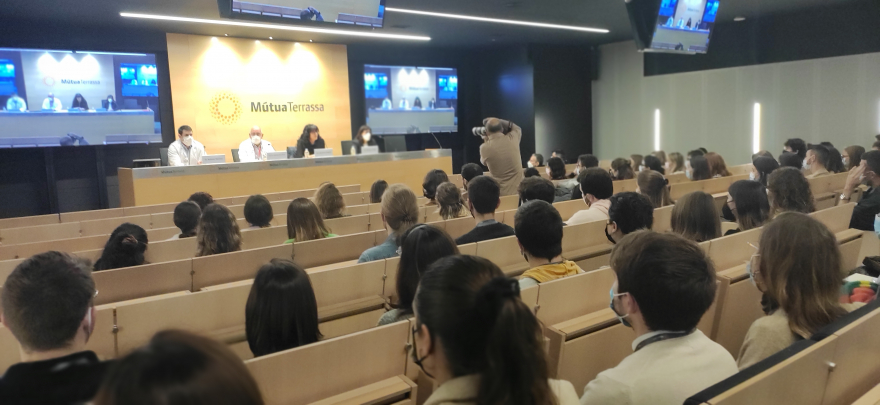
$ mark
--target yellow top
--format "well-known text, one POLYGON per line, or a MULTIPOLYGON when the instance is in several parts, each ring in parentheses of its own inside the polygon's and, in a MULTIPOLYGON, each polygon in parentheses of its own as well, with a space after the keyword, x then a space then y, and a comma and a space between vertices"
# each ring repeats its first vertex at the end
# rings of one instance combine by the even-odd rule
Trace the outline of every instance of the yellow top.
POLYGON ((544 265, 527 270, 519 279, 531 278, 540 283, 546 282, 561 278, 578 274, 580 269, 575 262, 566 260, 560 263, 553 263, 544 265))

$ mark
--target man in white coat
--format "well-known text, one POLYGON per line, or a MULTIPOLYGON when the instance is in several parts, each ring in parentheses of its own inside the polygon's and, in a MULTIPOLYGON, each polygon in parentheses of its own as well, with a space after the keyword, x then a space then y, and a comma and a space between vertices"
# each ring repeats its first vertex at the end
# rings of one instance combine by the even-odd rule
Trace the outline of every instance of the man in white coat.
POLYGON ((267 153, 275 151, 270 141, 263 140, 263 134, 261 129, 258 125, 251 128, 248 139, 242 142, 239 146, 239 158, 240 162, 252 162, 266 160, 267 153))
POLYGON ((168 162, 170 166, 183 166, 198 165, 202 163, 202 158, 206 153, 203 144, 193 139, 193 131, 191 127, 187 125, 182 125, 178 130, 179 138, 168 146, 168 162))

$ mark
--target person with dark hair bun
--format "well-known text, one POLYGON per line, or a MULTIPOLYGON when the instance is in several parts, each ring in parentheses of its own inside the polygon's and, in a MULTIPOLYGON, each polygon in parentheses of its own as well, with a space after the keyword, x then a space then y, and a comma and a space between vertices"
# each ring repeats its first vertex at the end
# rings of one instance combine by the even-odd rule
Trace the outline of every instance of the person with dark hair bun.
POLYGON ((776 160, 771 157, 758 157, 753 160, 753 164, 750 173, 750 180, 759 182, 766 187, 768 178, 771 173, 780 167, 776 160))
POLYGON ((422 276, 414 304, 415 320, 412 335, 412 356, 414 361, 437 385, 425 405, 454 404, 559 405, 579 405, 578 398, 570 382, 549 379, 548 367, 540 323, 529 307, 520 300, 519 287, 515 280, 507 278, 496 265, 484 258, 472 256, 450 256, 438 260, 422 276))
POLYGON ((107 270, 141 265, 146 263, 144 256, 148 243, 148 237, 146 231, 140 226, 130 223, 124 223, 116 228, 111 234, 105 246, 101 256, 95 263, 95 271, 107 270))
POLYGON ((436 198, 436 192, 439 185, 449 181, 447 175, 443 170, 437 169, 431 169, 426 175, 423 182, 423 196, 431 200, 425 205, 437 205, 436 198))
POLYGON ((265 196, 257 194, 249 197, 244 206, 244 215, 246 220, 250 226, 247 230, 254 229, 266 228, 271 226, 271 222, 274 217, 273 210, 271 204, 265 196))
POLYGON ((198 224, 201 216, 201 210, 195 202, 189 201, 185 201, 177 205, 173 213, 173 221, 176 227, 180 229, 181 233, 176 235, 168 240, 175 240, 189 237, 193 237, 197 235, 198 224))

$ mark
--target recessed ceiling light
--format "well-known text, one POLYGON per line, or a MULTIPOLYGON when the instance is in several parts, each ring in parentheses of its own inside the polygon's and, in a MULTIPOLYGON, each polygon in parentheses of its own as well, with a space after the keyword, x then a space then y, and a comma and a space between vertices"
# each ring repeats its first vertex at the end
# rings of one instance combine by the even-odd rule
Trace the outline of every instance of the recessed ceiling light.
POLYGON ((472 16, 421 11, 417 10, 403 9, 386 7, 385 10, 395 12, 423 15, 436 17, 458 19, 486 22, 529 26, 536 27, 580 31, 598 33, 609 33, 608 29, 563 25, 514 20, 508 20, 496 18, 491 18, 472 16))
POLYGON ((298 26, 256 23, 238 21, 218 20, 196 18, 169 16, 121 12, 119 16, 130 18, 150 19, 155 20, 183 22, 206 24, 234 26, 257 28, 275 29, 279 30, 313 32, 326 34, 368 37, 383 39, 414 40, 417 41, 430 41, 431 37, 423 36, 392 34, 334 29, 317 28, 298 26))
POLYGON ((738 22, 745 21, 746 19, 746 17, 742 16, 738 16, 734 18, 734 21, 738 22))

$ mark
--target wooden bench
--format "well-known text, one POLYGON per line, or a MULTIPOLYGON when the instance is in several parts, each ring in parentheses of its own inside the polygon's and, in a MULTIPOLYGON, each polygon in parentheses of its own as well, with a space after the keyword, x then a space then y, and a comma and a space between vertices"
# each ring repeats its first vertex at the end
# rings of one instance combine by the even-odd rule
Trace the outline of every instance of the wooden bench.
POLYGON ((674 201, 676 201, 685 195, 697 191, 701 191, 713 195, 722 193, 726 193, 732 183, 741 180, 747 180, 749 175, 731 175, 733 176, 722 177, 699 181, 695 181, 672 184, 670 187, 670 198, 674 201))
POLYGON ((671 206, 662 207, 654 209, 652 230, 656 232, 663 233, 671 231, 671 217, 674 206, 670 205, 671 206))

